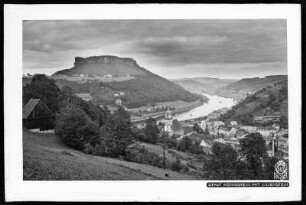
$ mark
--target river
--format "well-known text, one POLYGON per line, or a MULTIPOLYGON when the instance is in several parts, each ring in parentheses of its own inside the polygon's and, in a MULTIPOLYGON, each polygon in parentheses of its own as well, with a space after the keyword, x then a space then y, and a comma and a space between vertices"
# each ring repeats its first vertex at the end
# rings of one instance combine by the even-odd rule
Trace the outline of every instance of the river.
POLYGON ((205 94, 201 94, 205 96, 210 100, 208 102, 198 107, 192 109, 186 112, 177 114, 173 116, 173 118, 178 120, 179 121, 187 120, 190 119, 200 117, 207 115, 212 112, 221 108, 225 108, 223 107, 229 108, 235 105, 235 100, 230 98, 227 98, 215 95, 205 94))

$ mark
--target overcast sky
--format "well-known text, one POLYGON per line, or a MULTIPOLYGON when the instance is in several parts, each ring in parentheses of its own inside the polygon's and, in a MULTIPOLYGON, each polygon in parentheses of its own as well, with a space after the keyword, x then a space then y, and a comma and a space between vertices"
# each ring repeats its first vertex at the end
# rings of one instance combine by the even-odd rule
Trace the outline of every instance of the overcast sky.
POLYGON ((52 74, 56 71, 73 67, 75 56, 85 57, 103 55, 111 55, 134 58, 140 66, 144 67, 152 72, 167 78, 204 77, 232 78, 237 79, 248 77, 263 76, 279 74, 287 74, 287 59, 286 20, 106 20, 78 21, 74 20, 66 21, 23 21, 23 73, 41 73, 52 74))

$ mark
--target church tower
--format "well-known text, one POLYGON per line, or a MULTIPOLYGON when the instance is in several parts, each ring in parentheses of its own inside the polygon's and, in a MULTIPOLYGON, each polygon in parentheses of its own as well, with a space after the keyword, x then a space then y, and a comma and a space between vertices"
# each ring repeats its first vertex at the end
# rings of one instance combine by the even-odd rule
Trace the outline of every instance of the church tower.
POLYGON ((173 121, 171 112, 168 108, 165 115, 165 130, 164 128, 165 132, 167 132, 169 135, 169 137, 172 133, 172 119, 173 121))

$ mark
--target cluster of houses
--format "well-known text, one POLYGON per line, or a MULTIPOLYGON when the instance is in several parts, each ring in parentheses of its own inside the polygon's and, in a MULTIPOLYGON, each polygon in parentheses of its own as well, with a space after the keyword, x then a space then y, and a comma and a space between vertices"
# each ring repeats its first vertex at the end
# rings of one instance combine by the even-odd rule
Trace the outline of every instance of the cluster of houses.
POLYGON ((72 74, 68 77, 75 77, 90 78, 100 78, 102 77, 107 78, 111 78, 114 76, 110 74, 106 74, 102 76, 98 75, 88 74, 72 74))
POLYGON ((247 90, 241 90, 239 91, 241 95, 246 96, 251 95, 255 93, 255 91, 247 90))
POLYGON ((271 157, 275 155, 275 151, 270 144, 275 144, 282 153, 283 158, 288 158, 288 130, 281 128, 278 122, 274 122, 271 126, 250 126, 238 124, 237 121, 231 121, 227 124, 215 118, 207 118, 199 122, 196 122, 203 131, 209 132, 209 135, 196 133, 192 128, 194 124, 187 124, 176 122, 176 124, 179 123, 179 125, 174 126, 174 123, 167 123, 171 126, 168 130, 170 136, 176 136, 176 140, 180 141, 183 137, 187 136, 192 139, 200 141, 200 145, 206 154, 211 154, 212 145, 217 142, 230 145, 234 150, 239 151, 240 147, 239 140, 243 138, 247 135, 251 133, 260 133, 265 140, 268 153, 271 157))
MULTIPOLYGON (((251 133, 260 133, 264 138, 266 143, 266 147, 270 156, 274 156, 274 151, 272 148, 271 143, 277 145, 278 150, 282 151, 284 159, 288 157, 288 129, 281 128, 278 122, 274 122, 271 126, 255 126, 239 125, 236 121, 232 121, 228 124, 225 124, 224 122, 216 120, 205 120, 201 122, 200 121, 199 126, 204 130, 208 130, 209 134, 216 137, 216 138, 213 142, 218 142, 231 145, 236 151, 239 150, 239 139, 243 138, 247 135, 251 133)), ((207 150, 212 146, 212 141, 210 140, 203 139, 201 143, 204 149, 207 150)))
POLYGON ((161 106, 154 104, 156 105, 153 105, 149 104, 148 106, 147 104, 146 110, 143 112, 155 112, 166 111, 168 109, 173 110, 176 108, 174 107, 170 107, 163 105, 159 105, 161 106))
POLYGON ((64 75, 60 75, 52 76, 52 78, 57 79, 63 79, 67 80, 81 83, 92 82, 97 82, 104 81, 106 79, 118 77, 119 76, 108 74, 106 74, 102 76, 101 75, 87 74, 71 74, 68 76, 64 75))
POLYGON ((113 94, 114 92, 114 97, 118 97, 126 95, 125 94, 125 92, 121 91, 114 91, 113 94))

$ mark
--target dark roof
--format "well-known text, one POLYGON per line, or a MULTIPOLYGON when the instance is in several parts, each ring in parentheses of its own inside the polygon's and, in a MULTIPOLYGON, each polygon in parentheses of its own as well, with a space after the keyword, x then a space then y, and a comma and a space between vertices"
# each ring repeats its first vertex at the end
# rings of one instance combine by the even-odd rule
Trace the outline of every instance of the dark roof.
POLYGON ((42 102, 42 103, 51 114, 54 115, 45 104, 39 99, 35 99, 31 98, 28 102, 23 109, 23 114, 22 118, 25 119, 27 119, 36 106, 39 102, 42 102))
POLYGON ((220 125, 219 128, 220 129, 222 129, 226 131, 230 131, 232 129, 228 126, 224 125, 220 125))

